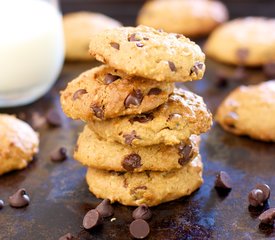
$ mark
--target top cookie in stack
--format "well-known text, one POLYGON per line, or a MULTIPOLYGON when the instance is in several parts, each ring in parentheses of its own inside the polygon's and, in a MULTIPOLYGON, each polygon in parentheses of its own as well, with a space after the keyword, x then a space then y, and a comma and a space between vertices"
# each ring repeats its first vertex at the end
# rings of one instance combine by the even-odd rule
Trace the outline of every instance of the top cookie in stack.
POLYGON ((83 164, 89 167, 87 178, 90 190, 98 197, 105 198, 127 205, 139 205, 144 203, 151 206, 190 194, 202 184, 202 166, 199 151, 199 135, 209 129, 212 123, 212 117, 204 103, 202 98, 190 92, 174 88, 174 82, 182 82, 202 79, 205 69, 205 57, 199 46, 182 35, 169 33, 143 26, 138 27, 122 27, 103 31, 94 37, 90 45, 90 53, 98 60, 106 64, 87 71, 83 73, 69 84, 61 95, 62 108, 69 117, 87 122, 87 126, 80 135, 75 152, 75 158, 83 164), (159 185, 158 192, 156 190, 152 181, 159 185), (180 182, 181 188, 175 187, 180 182))

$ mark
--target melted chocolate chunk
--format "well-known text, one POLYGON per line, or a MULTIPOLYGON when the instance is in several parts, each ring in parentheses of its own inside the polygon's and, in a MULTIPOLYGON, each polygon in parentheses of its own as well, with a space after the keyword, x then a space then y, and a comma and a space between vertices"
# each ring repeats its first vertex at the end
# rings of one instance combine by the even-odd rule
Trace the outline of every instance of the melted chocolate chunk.
POLYGON ((172 113, 174 114, 170 114, 168 118, 168 122, 169 121, 173 119, 177 119, 182 118, 182 115, 177 113, 172 113))
POLYGON ((193 154, 193 149, 191 144, 185 145, 187 144, 180 144, 178 148, 178 152, 181 157, 180 159, 179 157, 178 163, 183 166, 185 163, 189 161, 193 154))
POLYGON ((154 118, 153 113, 144 113, 146 114, 137 115, 129 119, 130 123, 133 124, 134 122, 145 123, 153 120, 154 118))
POLYGON ((137 208, 133 211, 132 216, 135 219, 139 219, 148 220, 152 217, 152 213, 151 211, 146 204, 143 204, 137 208))
POLYGON ((141 163, 141 157, 137 154, 133 153, 128 155, 127 155, 122 162, 122 167, 126 170, 131 172, 135 170, 134 169, 138 168, 142 166, 141 163))
POLYGON ((225 171, 222 171, 217 175, 215 183, 215 187, 218 189, 227 190, 231 190, 232 188, 232 181, 230 177, 225 171))
POLYGON ((125 144, 130 145, 131 145, 134 139, 140 139, 140 137, 136 135, 136 131, 134 130, 129 134, 124 134, 123 136, 125 139, 125 144))
POLYGON ((148 236, 150 232, 150 228, 148 223, 144 220, 142 219, 139 219, 135 220, 131 223, 129 228, 130 230, 131 235, 135 238, 139 239, 143 239, 147 237, 148 236))
POLYGON ((134 33, 132 34, 128 37, 128 41, 132 42, 135 41, 139 41, 141 40, 136 37, 136 33, 134 33))
POLYGON ((158 88, 151 88, 148 93, 148 96, 153 95, 157 95, 161 94, 162 90, 158 88))
POLYGON ((9 204, 11 207, 18 208, 24 207, 30 204, 30 199, 25 189, 23 188, 21 188, 15 193, 11 196, 10 196, 8 200, 9 200, 9 204))
POLYGON ((150 39, 147 37, 143 37, 143 40, 148 41, 150 39))
POLYGON ((94 104, 94 105, 91 106, 92 111, 93 109, 94 114, 97 118, 102 119, 104 118, 104 111, 101 107, 94 104))
POLYGON ((114 210, 111 204, 110 205, 110 201, 109 199, 105 199, 95 208, 103 218, 112 216, 114 214, 114 210))
POLYGON ((120 49, 120 45, 119 44, 115 42, 112 42, 110 43, 111 47, 112 47, 118 50, 120 49))
POLYGON ((80 98, 82 95, 87 94, 87 91, 84 89, 80 89, 78 90, 74 93, 72 98, 73 100, 74 101, 80 98))
POLYGON ((169 67, 172 72, 176 72, 177 70, 176 66, 175 65, 172 61, 168 61, 168 63, 169 67))
POLYGON ((125 108, 129 108, 131 106, 129 105, 139 106, 141 103, 143 99, 143 95, 141 91, 141 90, 137 89, 139 90, 133 90, 126 98, 124 102, 124 104, 125 108))
POLYGON ((58 149, 52 152, 51 152, 50 156, 52 161, 55 162, 61 162, 67 159, 68 157, 67 153, 67 149, 63 147, 62 147, 58 149))
POLYGON ((199 71, 199 70, 203 69, 204 64, 200 62, 196 62, 194 66, 192 67, 190 71, 190 75, 194 73, 197 75, 198 75, 199 71))
POLYGON ((106 74, 104 80, 105 84, 109 85, 110 84, 119 79, 120 79, 120 76, 110 74, 106 74))
POLYGON ((102 223, 102 217, 101 217, 99 212, 97 210, 93 209, 89 211, 88 211, 84 217, 83 220, 83 227, 87 230, 89 230, 97 226, 102 223))

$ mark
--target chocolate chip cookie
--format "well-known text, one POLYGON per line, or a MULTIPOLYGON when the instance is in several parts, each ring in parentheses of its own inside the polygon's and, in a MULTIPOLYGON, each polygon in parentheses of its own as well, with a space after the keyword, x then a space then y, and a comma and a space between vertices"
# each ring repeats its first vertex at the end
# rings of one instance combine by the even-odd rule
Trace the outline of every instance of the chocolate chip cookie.
POLYGON ((152 110, 165 102, 173 91, 174 87, 174 83, 159 82, 138 77, 130 76, 121 71, 110 67, 106 65, 102 65, 85 72, 68 84, 67 88, 61 92, 61 105, 66 115, 74 119, 80 119, 84 121, 99 120, 107 119, 130 114, 138 114, 152 110))
POLYGON ((242 86, 234 90, 222 103, 219 107, 216 115, 216 119, 225 130, 233 133, 237 135, 246 135, 252 138, 264 141, 271 141, 275 142, 275 123, 274 119, 275 113, 275 80, 252 86, 242 86))
POLYGON ((199 137, 194 135, 186 141, 173 146, 159 145, 155 145, 144 147, 138 147, 134 148, 129 146, 125 146, 115 142, 108 142, 98 136, 87 126, 85 126, 84 131, 80 134, 74 154, 74 158, 86 166, 98 169, 118 171, 140 172, 149 170, 156 171, 169 171, 175 169, 179 169, 197 156, 199 151, 199 137))
POLYGON ((28 164, 32 160, 34 155, 38 152, 38 148, 39 142, 38 136, 28 124, 22 121, 11 115, 4 114, 0 114, 0 168, 0 175, 8 172, 14 170, 19 170, 25 168, 28 164))
POLYGON ((201 97, 191 92, 181 89, 175 89, 174 93, 170 95, 168 101, 152 111, 137 115, 131 115, 104 121, 92 121, 89 125, 98 135, 107 140, 112 141, 116 141, 122 144, 133 146, 145 146, 159 144, 174 145, 186 140, 193 134, 198 135, 207 131, 212 126, 212 117, 201 97))
POLYGON ((111 171, 98 170, 93 168, 89 168, 87 173, 86 178, 90 190, 97 198, 108 198, 112 202, 118 202, 124 205, 137 206, 142 204, 146 204, 149 206, 154 206, 164 202, 171 201, 191 194, 200 187, 203 182, 202 175, 202 162, 199 154, 195 159, 191 161, 180 169, 168 172, 156 172, 148 171, 140 173, 130 173, 128 172, 124 173, 111 171))
POLYGON ((163 31, 144 26, 140 26, 136 27, 121 27, 119 28, 106 30, 94 36, 90 44, 90 52, 96 59, 128 74, 142 77, 158 81, 173 82, 182 82, 201 79, 203 76, 205 69, 205 56, 198 45, 182 35, 163 32, 163 31))

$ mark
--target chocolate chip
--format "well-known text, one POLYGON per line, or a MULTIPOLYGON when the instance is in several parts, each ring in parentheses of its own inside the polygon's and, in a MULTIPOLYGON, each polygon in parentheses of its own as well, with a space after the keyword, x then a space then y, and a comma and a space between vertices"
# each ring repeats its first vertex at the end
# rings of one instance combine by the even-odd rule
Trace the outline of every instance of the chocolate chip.
POLYGON ((260 189, 264 194, 265 201, 266 200, 268 200, 270 196, 270 191, 271 193, 270 187, 266 184, 257 184, 255 188, 258 189, 260 189))
POLYGON ((143 40, 148 41, 150 39, 147 37, 143 37, 143 40))
POLYGON ((89 230, 101 224, 102 223, 102 219, 99 212, 97 210, 93 209, 89 211, 88 211, 84 217, 83 220, 83 227, 87 230, 89 230))
POLYGON ((157 95, 161 94, 162 90, 158 88, 151 88, 148 93, 148 96, 153 95, 157 95))
POLYGON ((190 75, 194 73, 197 75, 198 75, 199 71, 199 70, 203 69, 204 64, 200 62, 196 62, 194 66, 192 67, 190 71, 190 75))
POLYGON ((4 201, 0 199, 0 211, 4 206, 4 201))
POLYGON ((136 45, 138 47, 143 47, 145 45, 143 43, 137 42, 136 45))
POLYGON ((223 73, 218 73, 215 83, 216 87, 222 89, 222 88, 226 88, 228 85, 228 80, 229 80, 228 76, 227 76, 223 73))
POLYGON ((139 90, 133 90, 126 98, 124 102, 125 109, 126 108, 127 108, 131 105, 138 106, 140 105, 143 99, 143 95, 141 91, 141 90, 137 89, 139 90))
POLYGON ((62 119, 60 113, 55 109, 51 109, 47 112, 46 117, 47 121, 49 125, 54 127, 58 127, 62 125, 62 119))
POLYGON ((268 62, 270 63, 266 63, 263 67, 264 74, 269 78, 275 78, 275 62, 268 62))
POLYGON ((180 34, 177 34, 175 35, 177 39, 182 37, 184 35, 180 34))
POLYGON ((104 118, 104 110, 99 106, 94 104, 92 105, 91 106, 92 111, 93 109, 94 114, 97 118, 102 119, 104 118))
POLYGON ((30 123, 33 129, 38 130, 44 127, 44 125, 45 127, 47 122, 46 118, 37 112, 34 112, 33 114, 32 112, 31 119, 30 123))
POLYGON ((162 33, 163 31, 163 29, 157 29, 158 32, 162 33))
POLYGON ((149 234, 150 233, 150 229, 149 225, 145 220, 141 219, 136 219, 138 220, 134 220, 130 225, 129 229, 132 236, 137 239, 142 239, 146 238, 149 234))
POLYGON ((274 225, 275 215, 275 208, 271 208, 267 210, 261 214, 258 218, 261 222, 261 224, 274 225))
POLYGON ((238 114, 235 112, 230 112, 225 116, 224 121, 224 122, 228 127, 233 128, 237 127, 235 126, 236 122, 239 118, 238 114))
POLYGON ((24 188, 21 188, 15 193, 11 196, 10 196, 8 200, 9 200, 9 204, 11 207, 18 208, 24 207, 30 204, 30 199, 24 188))
POLYGON ((120 77, 120 76, 110 74, 106 74, 105 77, 104 82, 106 82, 104 83, 108 85, 121 78, 120 77))
POLYGON ((69 233, 65 234, 65 235, 60 237, 59 240, 74 240, 78 239, 74 237, 71 233, 69 233))
POLYGON ((266 203, 270 196, 270 189, 268 185, 264 184, 257 184, 255 188, 250 192, 248 196, 248 200, 251 206, 256 207, 262 207, 266 203))
POLYGON ((168 122, 169 121, 173 119, 182 118, 182 115, 177 113, 172 113, 174 114, 170 114, 168 118, 168 122))
POLYGON ((242 64, 247 58, 249 54, 249 50, 245 48, 240 48, 242 49, 238 49, 236 53, 236 55, 240 62, 241 60, 242 64))
POLYGON ((192 156, 193 154, 193 149, 191 144, 187 144, 187 145, 183 143, 178 146, 178 153, 181 157, 178 161, 179 164, 183 166, 192 156))
POLYGON ((131 145, 134 139, 140 139, 140 137, 136 135, 136 131, 134 130, 129 134, 124 134, 123 136, 125 139, 125 144, 130 145, 131 145))
POLYGON ((128 38, 128 41, 132 42, 135 41, 140 41, 140 39, 136 38, 136 33, 131 34, 128 38))
POLYGON ((111 204, 110 205, 110 201, 109 199, 105 199, 95 208, 103 218, 105 217, 109 217, 113 215, 114 214, 114 210, 111 204))
POLYGON ((215 186, 217 189, 230 190, 232 189, 232 181, 230 177, 225 171, 222 171, 217 175, 215 183, 215 186))
POLYGON ((133 211, 132 216, 135 219, 139 219, 148 220, 152 217, 152 213, 151 211, 146 204, 143 204, 137 208, 133 211))
POLYGON ((126 170, 129 171, 133 171, 133 170, 142 166, 141 163, 141 157, 137 154, 134 153, 130 154, 126 156, 125 157, 122 163, 122 167, 126 170))
POLYGON ((174 63, 170 61, 168 61, 168 63, 169 67, 172 72, 176 72, 177 70, 177 69, 174 63))
POLYGON ((134 122, 145 123, 153 120, 154 118, 153 114, 151 113, 147 113, 145 114, 137 115, 129 119, 130 123, 133 124, 134 122))
POLYGON ((74 101, 80 98, 82 95, 87 94, 87 91, 84 89, 80 89, 78 90, 74 93, 72 98, 73 100, 74 101))
POLYGON ((115 42, 112 42, 110 43, 111 47, 112 47, 118 50, 120 49, 120 45, 119 44, 115 42))
POLYGON ((68 158, 67 153, 67 149, 63 147, 60 148, 51 152, 50 157, 53 162, 60 162, 66 160, 68 158))

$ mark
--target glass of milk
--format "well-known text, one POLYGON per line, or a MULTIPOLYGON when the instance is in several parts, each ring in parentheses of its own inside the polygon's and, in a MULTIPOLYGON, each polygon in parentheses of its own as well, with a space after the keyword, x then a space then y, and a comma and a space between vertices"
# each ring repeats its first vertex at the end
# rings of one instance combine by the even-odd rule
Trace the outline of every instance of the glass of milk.
POLYGON ((64 59, 64 46, 62 22, 62 17, 59 11, 57 0, 0 0, 0 30, 1 34, 0 41, 0 107, 7 107, 23 105, 34 101, 46 93, 52 86, 56 80, 61 70, 64 59))

